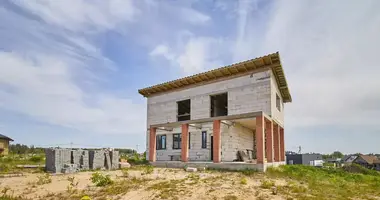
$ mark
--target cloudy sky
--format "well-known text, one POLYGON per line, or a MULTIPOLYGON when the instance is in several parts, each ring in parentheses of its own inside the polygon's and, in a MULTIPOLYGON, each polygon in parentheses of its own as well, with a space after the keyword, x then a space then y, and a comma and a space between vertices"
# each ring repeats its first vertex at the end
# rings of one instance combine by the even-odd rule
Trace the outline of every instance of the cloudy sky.
POLYGON ((44 146, 73 143, 77 145, 94 146, 135 147, 139 144, 142 151, 145 145, 146 100, 137 93, 138 89, 165 81, 274 52, 279 51, 294 102, 285 105, 286 149, 296 151, 301 145, 303 152, 329 152, 340 150, 347 153, 364 152, 380 152, 380 65, 377 59, 380 55, 380 1, 312 0, 271 1, 193 0, 186 1, 172 0, 53 0, 7 1, 0 1, 0 132, 13 138, 18 143, 40 145, 44 146))

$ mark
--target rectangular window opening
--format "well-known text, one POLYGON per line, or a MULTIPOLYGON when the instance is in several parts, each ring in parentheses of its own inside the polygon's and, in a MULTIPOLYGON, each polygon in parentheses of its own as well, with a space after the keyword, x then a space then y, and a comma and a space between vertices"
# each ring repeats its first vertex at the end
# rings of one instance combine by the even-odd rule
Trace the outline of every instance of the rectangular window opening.
POLYGON ((210 96, 211 100, 211 117, 226 116, 228 115, 228 97, 227 93, 223 93, 223 94, 214 95, 210 96))
POLYGON ((156 138, 156 150, 162 150, 166 149, 166 135, 157 135, 156 138))
POLYGON ((178 101, 177 104, 177 121, 183 121, 190 120, 190 110, 191 103, 190 99, 186 99, 188 100, 178 101))
POLYGON ((191 149, 190 145, 191 147, 191 133, 189 131, 188 135, 189 133, 189 138, 188 149, 191 149))
POLYGON ((281 112, 281 100, 278 94, 276 92, 276 106, 279 112, 280 110, 281 112))
POLYGON ((207 148, 207 132, 206 131, 202 131, 202 148, 205 148, 203 149, 207 148))
POLYGON ((173 134, 173 149, 181 149, 181 134, 179 133, 177 134, 173 134))

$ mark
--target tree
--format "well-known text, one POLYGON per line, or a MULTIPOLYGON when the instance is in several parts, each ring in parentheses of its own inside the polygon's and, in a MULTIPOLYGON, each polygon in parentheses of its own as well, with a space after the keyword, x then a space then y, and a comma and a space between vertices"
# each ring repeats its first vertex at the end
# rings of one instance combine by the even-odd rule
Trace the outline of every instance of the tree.
POLYGON ((344 157, 343 153, 342 153, 338 151, 334 151, 332 154, 332 157, 335 158, 343 158, 344 157))

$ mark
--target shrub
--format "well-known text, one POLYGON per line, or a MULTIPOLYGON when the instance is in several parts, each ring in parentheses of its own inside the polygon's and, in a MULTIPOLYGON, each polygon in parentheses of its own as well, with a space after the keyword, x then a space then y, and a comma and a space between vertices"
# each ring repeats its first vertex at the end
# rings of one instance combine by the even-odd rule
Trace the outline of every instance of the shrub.
POLYGON ((122 171, 123 177, 129 177, 129 169, 127 168, 123 168, 122 171))
POLYGON ((247 180, 244 176, 240 181, 241 184, 246 185, 248 181, 247 180))
POLYGON ((37 182, 38 185, 42 185, 47 184, 52 182, 52 180, 49 174, 45 173, 45 174, 38 176, 37 179, 38 179, 37 182))
POLYGON ((37 155, 33 156, 28 160, 35 163, 37 163, 41 162, 45 159, 41 156, 35 156, 37 155))
POLYGON ((76 187, 79 183, 80 182, 76 181, 74 176, 70 176, 66 179, 69 181, 69 185, 67 186, 67 190, 70 194, 71 193, 75 191, 77 190, 75 189, 76 187))
POLYGON ((95 172, 94 174, 93 172, 91 179, 92 183, 93 183, 97 186, 99 187, 109 185, 113 183, 112 179, 111 179, 110 175, 105 175, 101 173, 97 172, 95 172))
POLYGON ((269 189, 274 186, 275 186, 275 185, 274 181, 270 180, 261 180, 261 186, 260 187, 265 189, 269 189))
POLYGON ((154 167, 150 165, 146 165, 148 166, 145 166, 143 170, 143 174, 146 174, 144 175, 148 174, 152 174, 154 170, 154 167))

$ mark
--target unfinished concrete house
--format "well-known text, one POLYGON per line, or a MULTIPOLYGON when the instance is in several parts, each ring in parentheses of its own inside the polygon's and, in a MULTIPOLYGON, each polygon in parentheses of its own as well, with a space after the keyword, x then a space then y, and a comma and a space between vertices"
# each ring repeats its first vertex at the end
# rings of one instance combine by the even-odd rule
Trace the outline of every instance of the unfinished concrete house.
POLYGON ((265 171, 268 166, 276 166, 285 164, 284 129, 284 104, 292 101, 278 52, 272 54, 205 72, 138 90, 140 94, 147 98, 147 158, 155 166, 180 167, 186 166, 237 169, 244 169, 249 168, 265 171))

